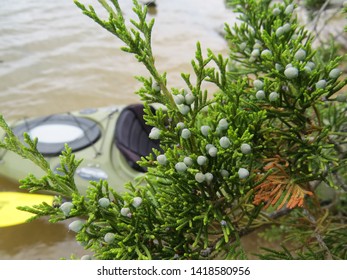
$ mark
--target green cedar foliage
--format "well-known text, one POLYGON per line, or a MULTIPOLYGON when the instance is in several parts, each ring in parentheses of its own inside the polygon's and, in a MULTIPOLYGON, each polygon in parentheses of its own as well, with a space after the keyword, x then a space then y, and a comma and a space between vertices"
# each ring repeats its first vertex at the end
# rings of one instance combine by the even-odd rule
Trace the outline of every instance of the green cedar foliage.
POLYGON ((126 193, 117 193, 104 181, 92 183, 84 197, 74 187, 73 174, 78 165, 68 147, 61 157, 60 174, 53 173, 42 156, 36 151, 36 142, 26 137, 26 146, 17 140, 2 119, 0 125, 8 134, 1 146, 35 162, 48 174, 40 180, 30 176, 23 180, 23 186, 33 191, 48 190, 59 194, 54 206, 43 204, 38 206, 20 208, 40 216, 49 215, 52 222, 75 217, 80 219, 70 225, 70 229, 77 232, 76 239, 98 259, 243 259, 249 256, 241 244, 242 237, 255 230, 263 230, 262 237, 272 241, 275 235, 282 234, 282 250, 267 249, 258 256, 265 259, 296 259, 346 258, 346 173, 346 102, 341 90, 347 83, 338 67, 343 57, 332 56, 328 62, 322 62, 317 51, 311 45, 313 38, 297 21, 292 0, 274 4, 268 0, 226 0, 234 8, 241 21, 233 26, 225 25, 226 37, 230 46, 230 55, 226 58, 209 50, 204 54, 201 45, 197 43, 195 57, 191 62, 194 75, 181 73, 186 85, 184 89, 168 88, 166 74, 157 71, 150 37, 155 22, 146 18, 147 9, 134 0, 134 11, 138 18, 127 22, 117 0, 98 0, 110 15, 108 19, 101 19, 92 6, 87 7, 75 0, 76 5, 90 18, 124 42, 123 50, 134 55, 148 70, 150 77, 138 77, 144 86, 137 93, 145 104, 145 121, 157 129, 152 136, 160 139, 162 150, 141 160, 141 164, 149 170, 136 185, 128 183, 126 193), (211 98, 204 86, 206 82, 215 84, 219 88, 211 98), (68 210, 62 211, 62 196, 71 198, 73 204, 68 210), (154 103, 164 106, 153 113, 149 106, 154 103), (329 197, 320 194, 330 186, 333 194, 329 197))

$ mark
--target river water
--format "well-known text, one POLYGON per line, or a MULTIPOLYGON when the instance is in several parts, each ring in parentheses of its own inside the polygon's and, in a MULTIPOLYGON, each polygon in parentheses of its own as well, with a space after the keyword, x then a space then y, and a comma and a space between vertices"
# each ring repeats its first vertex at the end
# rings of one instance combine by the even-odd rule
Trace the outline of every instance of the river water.
MULTIPOLYGON (((127 104, 138 102, 139 98, 133 93, 140 87, 134 76, 148 75, 143 66, 139 65, 131 55, 119 51, 122 43, 81 13, 71 0, 18 0, 14 1, 0 0, 0 113, 10 120, 26 117, 78 110, 84 108, 107 106, 115 104, 127 104)), ((180 72, 191 72, 190 60, 194 57, 196 42, 200 41, 203 49, 209 48, 218 53, 227 54, 227 45, 220 34, 224 22, 231 22, 235 20, 231 11, 226 9, 223 0, 157 0, 157 9, 152 11, 150 17, 154 17, 156 21, 153 33, 153 47, 159 71, 168 72, 168 87, 181 87, 185 85, 180 78, 180 72)), ((67 231, 67 223, 50 224, 43 218, 32 223, 4 228, 0 228, 0 259, 50 259, 69 258, 72 253, 79 257, 84 253, 82 249, 74 240, 74 234, 67 231)), ((18 191, 17 184, 0 178, 0 191, 18 191)), ((126 18, 132 17, 131 0, 120 0, 126 18)), ((97 7, 97 0, 81 1, 85 4, 91 3, 97 7)))

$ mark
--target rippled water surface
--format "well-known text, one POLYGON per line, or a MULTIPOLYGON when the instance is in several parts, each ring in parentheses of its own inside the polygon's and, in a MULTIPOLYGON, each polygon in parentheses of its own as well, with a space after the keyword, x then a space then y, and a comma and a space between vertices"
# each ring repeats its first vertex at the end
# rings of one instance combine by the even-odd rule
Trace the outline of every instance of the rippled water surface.
MULTIPOLYGON (((121 42, 81 13, 71 0, 25 0, 9 1, 1 0, 0 19, 0 112, 8 117, 19 117, 74 110, 86 107, 135 102, 139 99, 133 93, 139 87, 133 76, 147 73, 142 66, 137 63, 133 57, 120 51, 121 42)), ((214 50, 224 52, 225 42, 218 32, 226 20, 230 20, 230 11, 226 12, 223 0, 210 0, 206 1, 194 0, 159 0, 156 15, 156 24, 153 36, 153 46, 156 56, 158 68, 169 73, 169 86, 183 86, 179 75, 181 71, 190 71, 189 61, 193 57, 196 41, 200 40, 204 48, 210 48, 214 50)), ((131 16, 131 0, 122 0, 126 18, 131 16)))
MULTIPOLYGON (((140 101, 134 93, 140 86, 133 77, 137 75, 147 75, 145 69, 129 54, 122 53, 119 49, 123 44, 82 14, 71 0, 18 0, 14 1, 0 0, 0 113, 8 119, 16 119, 28 116, 34 116, 68 111, 97 106, 108 106, 114 104, 127 104, 140 101)), ((223 28, 223 22, 233 22, 233 13, 225 8, 223 0, 157 0, 158 7, 150 16, 156 19, 153 36, 153 48, 159 70, 167 72, 169 87, 180 87, 184 85, 180 78, 180 72, 191 72, 190 61, 194 56, 196 41, 200 41, 203 49, 209 48, 217 52, 227 53, 226 43, 219 33, 223 28)), ((79 256, 84 252, 74 241, 74 234, 67 232, 67 225, 63 223, 52 225, 43 219, 31 223, 0 229, 0 259, 51 259, 68 258, 73 253, 79 256)), ((17 185, 0 178, 0 191, 16 190, 17 185)), ((120 1, 127 18, 132 17, 130 0, 120 1)), ((97 5, 97 0, 88 2, 97 5)))

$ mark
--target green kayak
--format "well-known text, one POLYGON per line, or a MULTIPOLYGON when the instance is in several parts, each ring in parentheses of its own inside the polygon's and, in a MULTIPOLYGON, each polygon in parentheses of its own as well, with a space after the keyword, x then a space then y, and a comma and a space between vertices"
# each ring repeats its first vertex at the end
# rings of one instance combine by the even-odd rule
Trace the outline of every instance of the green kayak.
MULTIPOLYGON (((85 109, 80 111, 21 120, 22 121, 11 124, 13 131, 19 138, 23 140, 23 133, 27 132, 31 138, 38 138, 37 148, 43 154, 50 164, 53 171, 60 165, 59 156, 64 149, 65 143, 71 147, 77 159, 84 159, 76 171, 75 178, 76 185, 81 193, 85 193, 90 181, 107 180, 112 188, 118 191, 123 191, 125 183, 133 179, 146 171, 136 163, 142 156, 146 156, 151 153, 153 148, 159 149, 159 142, 148 137, 152 128, 143 121, 143 104, 137 104, 124 106, 117 106, 93 109, 85 109)), ((32 163, 9 151, 0 150, 0 176, 17 181, 31 173, 37 176, 42 176, 43 172, 32 163)))

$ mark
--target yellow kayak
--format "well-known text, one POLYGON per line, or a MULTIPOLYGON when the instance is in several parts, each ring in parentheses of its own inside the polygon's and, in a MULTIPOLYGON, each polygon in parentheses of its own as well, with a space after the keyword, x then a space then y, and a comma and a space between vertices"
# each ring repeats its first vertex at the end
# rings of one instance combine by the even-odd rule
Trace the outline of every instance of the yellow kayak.
MULTIPOLYGON (((146 124, 143 117, 145 107, 141 104, 134 104, 92 109, 86 109, 74 112, 27 119, 17 122, 12 122, 11 127, 15 135, 22 141, 24 132, 28 133, 30 137, 38 139, 37 148, 50 164, 53 171, 60 172, 56 170, 60 165, 60 156, 67 143, 71 148, 77 159, 83 159, 75 174, 75 183, 80 193, 85 194, 90 181, 98 182, 102 179, 108 181, 111 188, 119 192, 123 192, 126 183, 142 175, 145 170, 136 163, 143 157, 151 154, 153 147, 160 150, 159 141, 148 138, 152 127, 146 124)), ((30 173, 38 177, 44 175, 42 171, 29 160, 25 160, 15 153, 0 148, 0 176, 17 182, 25 177, 30 173)), ((0 141, 5 135, 0 128, 0 141)))
POLYGON ((51 204, 53 201, 54 197, 50 195, 36 194, 23 193, 15 192, 0 192, 0 228, 10 226, 17 225, 23 223, 34 215, 30 213, 23 211, 17 209, 18 206, 29 206, 38 205, 44 202, 51 204))

